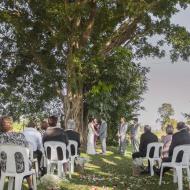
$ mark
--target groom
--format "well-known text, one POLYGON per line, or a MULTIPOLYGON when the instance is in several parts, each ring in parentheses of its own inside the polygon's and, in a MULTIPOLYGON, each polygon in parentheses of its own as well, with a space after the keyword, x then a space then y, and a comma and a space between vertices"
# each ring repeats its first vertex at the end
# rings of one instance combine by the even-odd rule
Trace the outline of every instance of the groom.
POLYGON ((101 154, 105 155, 106 153, 106 145, 107 131, 107 124, 105 120, 103 119, 101 119, 101 124, 99 133, 99 137, 101 142, 102 152, 101 154))

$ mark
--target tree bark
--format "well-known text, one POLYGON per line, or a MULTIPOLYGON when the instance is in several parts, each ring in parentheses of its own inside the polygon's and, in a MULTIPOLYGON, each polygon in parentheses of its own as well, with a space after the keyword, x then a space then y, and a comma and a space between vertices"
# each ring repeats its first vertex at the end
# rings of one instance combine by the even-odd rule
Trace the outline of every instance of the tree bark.
POLYGON ((69 53, 68 55, 67 66, 67 93, 65 97, 64 98, 64 112, 65 118, 64 120, 66 128, 67 128, 67 122, 69 119, 73 119, 75 121, 76 125, 76 131, 80 133, 82 143, 83 142, 84 142, 86 137, 85 136, 86 132, 85 128, 83 124, 83 83, 81 75, 81 68, 79 63, 75 62, 75 56, 73 48, 69 53))

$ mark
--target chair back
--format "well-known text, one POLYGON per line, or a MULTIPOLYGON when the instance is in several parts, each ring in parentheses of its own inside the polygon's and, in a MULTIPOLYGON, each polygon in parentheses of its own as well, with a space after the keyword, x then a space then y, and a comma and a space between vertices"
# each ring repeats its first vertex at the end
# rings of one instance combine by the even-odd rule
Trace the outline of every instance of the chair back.
POLYGON ((77 157, 78 155, 78 142, 73 140, 69 140, 68 149, 70 155, 68 156, 71 157, 72 156, 77 157), (71 155, 71 147, 74 147, 75 151, 75 155, 71 155))
POLYGON ((28 148, 16 145, 0 145, 0 158, 1 172, 15 174, 29 172, 31 168, 31 162, 29 159, 29 150, 28 148))
POLYGON ((150 158, 150 154, 152 149, 154 149, 153 157, 151 158, 160 158, 161 156, 161 152, 163 148, 163 143, 155 142, 151 143, 149 143, 147 147, 147 149, 146 158, 150 158))
POLYGON ((181 163, 183 165, 189 165, 190 157, 190 145, 178 145, 180 146, 176 146, 173 151, 172 162, 172 163, 179 163, 177 164, 181 163), (181 162, 179 162, 177 161, 177 157, 179 156, 180 153, 182 157, 181 160, 181 162))
POLYGON ((67 148, 65 143, 57 141, 48 141, 44 143, 44 149, 47 160, 56 161, 60 161, 60 160, 59 156, 62 158, 61 161, 66 161, 67 159, 67 148), (50 150, 50 155, 48 155, 49 153, 50 150), (62 154, 60 155, 58 156, 58 154, 62 154))

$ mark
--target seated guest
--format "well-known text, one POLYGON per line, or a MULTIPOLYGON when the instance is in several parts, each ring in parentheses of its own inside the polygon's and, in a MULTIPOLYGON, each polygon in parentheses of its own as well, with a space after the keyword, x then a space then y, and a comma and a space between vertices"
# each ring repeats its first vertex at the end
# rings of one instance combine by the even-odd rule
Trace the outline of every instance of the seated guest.
POLYGON ((169 149, 169 148, 171 144, 173 133, 174 129, 172 125, 167 125, 166 129, 166 133, 167 135, 162 137, 161 141, 164 145, 163 146, 162 154, 162 158, 164 158, 168 157, 169 149))
POLYGON ((39 133, 40 131, 42 138, 44 134, 49 126, 47 121, 43 120, 45 121, 42 121, 41 126, 39 130, 39 133))
MULTIPOLYGON (((190 144, 190 134, 189 134, 186 126, 184 122, 178 122, 177 124, 177 128, 178 132, 175 133, 172 138, 171 144, 169 148, 169 153, 168 157, 164 158, 163 158, 162 162, 171 162, 173 154, 173 151, 175 147, 181 145, 190 144)), ((181 162, 183 154, 183 152, 179 152, 179 153, 176 159, 177 162, 181 162)), ((156 174, 160 175, 160 169, 154 168, 156 174)), ((163 171, 163 173, 164 173, 170 169, 170 168, 165 167, 163 171)))
POLYGON ((25 137, 28 142, 32 147, 33 152, 33 156, 35 159, 36 157, 38 161, 38 165, 40 168, 40 162, 41 162, 43 146, 42 145, 42 139, 41 135, 39 131, 37 131, 36 126, 34 122, 30 121, 25 129, 24 129, 23 133, 25 137))
MULTIPOLYGON (((79 155, 80 140, 80 134, 78 132, 74 131, 76 127, 74 120, 70 119, 69 119, 67 123, 67 130, 65 131, 67 135, 69 140, 73 140, 77 142, 78 144, 78 151, 77 151, 79 155)), ((74 155, 75 154, 75 150, 74 146, 71 146, 71 155, 74 155)))
MULTIPOLYGON (((11 117, 5 116, 3 116, 1 122, 1 127, 2 125, 0 136, 0 144, 9 144, 16 145, 29 148, 29 145, 25 137, 22 133, 13 132, 12 130, 13 128, 12 126, 13 122, 11 117)), ((21 157, 20 160, 16 161, 16 165, 18 164, 18 166, 16 166, 17 171, 17 173, 22 173, 24 170, 24 164, 19 164, 23 162, 21 157)), ((26 176, 27 182, 29 186, 29 190, 33 190, 32 180, 32 176, 26 176)), ((7 166, 2 166, 3 163, 6 163, 6 155, 5 158, 5 162, 1 162, 1 167, 5 167, 7 166)))
MULTIPOLYGON (((136 152, 132 154, 132 158, 134 159, 142 157, 146 157, 147 147, 149 143, 158 142, 158 139, 156 135, 151 132, 151 127, 149 125, 145 125, 144 129, 144 133, 141 135, 140 139, 139 152, 136 152)), ((150 152, 150 157, 152 157, 154 153, 154 151, 152 148, 150 152)), ((149 173, 150 165, 148 161, 148 171, 145 173, 149 173)))
MULTIPOLYGON (((147 149, 147 145, 150 143, 154 142, 158 142, 158 139, 156 135, 151 132, 151 127, 149 125, 145 125, 144 129, 144 133, 141 135, 140 139, 139 152, 137 152, 133 153, 132 158, 133 156, 133 159, 141 157, 145 157, 146 155, 147 149)), ((151 151, 152 153, 153 155, 153 151, 151 151)))
MULTIPOLYGON (((48 122, 49 126, 44 134, 42 141, 43 139, 43 144, 48 141, 55 141, 62 142, 66 144, 67 147, 68 143, 68 137, 67 135, 62 128, 58 127, 57 128, 57 124, 58 118, 55 116, 51 116, 48 118, 48 122)), ((62 160, 62 151, 58 151, 58 158, 62 160)), ((68 152, 67 155, 68 157, 68 152)), ((49 155, 48 156, 49 158, 49 155)))
MULTIPOLYGON (((190 134, 189 134, 186 126, 184 122, 178 122, 177 124, 177 128, 178 132, 177 132, 173 135, 171 144, 169 150, 169 154, 168 158, 164 158, 163 161, 163 162, 168 161, 170 162, 172 159, 173 151, 176 146, 181 145, 190 144, 190 134)), ((177 157, 177 161, 180 162, 182 158, 182 153, 180 154, 179 152, 179 155, 177 157)))

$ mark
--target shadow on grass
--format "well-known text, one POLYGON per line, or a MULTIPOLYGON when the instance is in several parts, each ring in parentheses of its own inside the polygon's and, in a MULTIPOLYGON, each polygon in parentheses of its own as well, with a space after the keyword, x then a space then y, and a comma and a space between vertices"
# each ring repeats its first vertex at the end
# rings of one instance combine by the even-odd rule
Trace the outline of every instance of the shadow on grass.
MULTIPOLYGON (((72 174, 72 178, 69 183, 62 182, 62 190, 164 190, 174 190, 178 187, 172 183, 172 177, 171 173, 164 176, 163 186, 159 186, 158 183, 159 179, 157 175, 153 177, 146 175, 135 177, 132 176, 132 170, 131 147, 128 148, 125 156, 122 156, 117 153, 117 148, 113 147, 108 147, 108 151, 106 155, 99 155, 101 154, 93 155, 87 155, 83 153, 81 155, 82 157, 86 157, 90 158, 90 162, 86 164, 84 172, 80 172, 72 174)), ((184 190, 187 189, 187 182, 184 187, 184 190)), ((100 148, 98 148, 98 152, 100 152, 100 148)), ((41 188, 37 190, 42 190, 41 188)))

